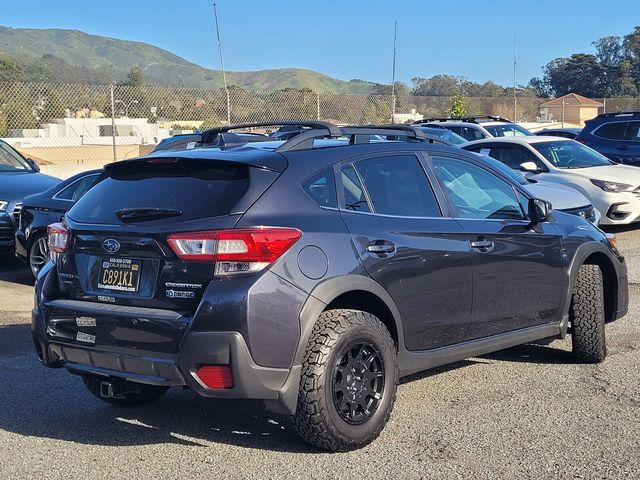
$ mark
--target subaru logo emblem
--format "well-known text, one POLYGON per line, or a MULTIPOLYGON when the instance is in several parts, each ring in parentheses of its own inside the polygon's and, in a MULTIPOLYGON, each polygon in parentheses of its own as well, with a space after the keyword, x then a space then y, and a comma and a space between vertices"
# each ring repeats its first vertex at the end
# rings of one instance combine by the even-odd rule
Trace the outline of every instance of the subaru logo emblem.
POLYGON ((104 250, 109 253, 116 253, 120 248, 120 244, 117 240, 113 239, 107 239, 103 241, 102 245, 104 250))

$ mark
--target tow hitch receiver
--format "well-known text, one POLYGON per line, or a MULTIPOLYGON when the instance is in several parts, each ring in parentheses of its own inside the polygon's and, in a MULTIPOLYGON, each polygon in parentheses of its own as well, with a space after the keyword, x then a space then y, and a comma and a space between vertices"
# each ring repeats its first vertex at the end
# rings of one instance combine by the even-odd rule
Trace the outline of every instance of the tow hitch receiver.
POLYGON ((112 399, 124 399, 126 394, 135 393, 140 393, 142 389, 142 385, 124 380, 120 380, 112 381, 110 380, 100 381, 100 394, 103 398, 112 399))

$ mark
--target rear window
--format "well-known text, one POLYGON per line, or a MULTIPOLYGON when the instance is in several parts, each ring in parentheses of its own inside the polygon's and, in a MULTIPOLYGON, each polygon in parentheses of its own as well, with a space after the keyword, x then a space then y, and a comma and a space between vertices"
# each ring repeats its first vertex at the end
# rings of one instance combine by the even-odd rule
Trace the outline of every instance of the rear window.
POLYGON ((101 180, 82 197, 68 213, 69 217, 77 221, 91 223, 121 223, 115 213, 121 209, 152 208, 178 210, 182 213, 164 221, 187 221, 230 214, 249 189, 249 167, 227 162, 177 160, 169 163, 133 162, 126 165, 118 165, 105 171, 101 180))

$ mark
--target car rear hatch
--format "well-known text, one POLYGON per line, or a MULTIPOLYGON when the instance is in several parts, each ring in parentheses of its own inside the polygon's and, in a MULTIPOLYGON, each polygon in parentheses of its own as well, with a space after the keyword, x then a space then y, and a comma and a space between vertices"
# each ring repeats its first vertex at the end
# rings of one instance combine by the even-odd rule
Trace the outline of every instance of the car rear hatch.
POLYGON ((236 162, 185 158, 163 158, 142 159, 108 166, 96 185, 69 211, 65 219, 68 236, 68 247, 56 260, 61 298, 72 302, 55 302, 51 310, 58 319, 55 334, 67 342, 168 352, 176 352, 204 293, 214 274, 214 263, 183 260, 169 246, 168 237, 178 233, 232 229, 244 211, 272 184, 280 172, 236 162))

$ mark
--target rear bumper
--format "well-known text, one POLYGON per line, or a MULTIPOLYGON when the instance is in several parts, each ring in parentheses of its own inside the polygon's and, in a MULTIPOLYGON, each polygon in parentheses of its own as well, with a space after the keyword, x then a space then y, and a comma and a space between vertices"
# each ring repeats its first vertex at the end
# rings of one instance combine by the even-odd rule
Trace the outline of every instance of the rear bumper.
POLYGON ((203 396, 221 398, 258 399, 268 401, 280 412, 293 413, 296 407, 289 393, 293 384, 296 392, 299 376, 299 368, 283 369, 259 366, 255 363, 241 334, 237 332, 194 332, 187 334, 177 354, 138 351, 134 349, 124 349, 83 346, 71 341, 67 343, 52 338, 48 334, 45 319, 41 309, 34 309, 32 313, 32 334, 38 357, 44 365, 54 368, 65 367, 72 373, 122 379, 147 384, 167 386, 187 386, 203 396), (201 365, 230 365, 233 373, 233 387, 228 389, 211 389, 202 384, 194 374, 201 365))

